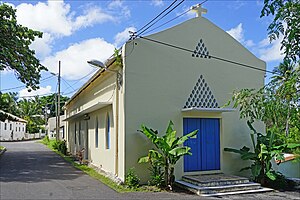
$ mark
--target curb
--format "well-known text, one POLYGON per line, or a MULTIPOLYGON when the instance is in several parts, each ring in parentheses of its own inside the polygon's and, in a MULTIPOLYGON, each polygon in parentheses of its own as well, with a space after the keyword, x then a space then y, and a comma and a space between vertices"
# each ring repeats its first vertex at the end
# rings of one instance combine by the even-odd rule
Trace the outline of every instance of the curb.
POLYGON ((2 150, 0 150, 0 158, 2 156, 7 149, 5 148, 2 150))

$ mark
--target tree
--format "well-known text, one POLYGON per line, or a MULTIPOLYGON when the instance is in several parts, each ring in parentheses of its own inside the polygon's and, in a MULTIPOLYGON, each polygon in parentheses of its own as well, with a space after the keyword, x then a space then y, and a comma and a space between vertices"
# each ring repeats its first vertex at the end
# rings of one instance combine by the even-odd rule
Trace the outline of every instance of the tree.
POLYGON ((29 133, 38 133, 42 125, 44 125, 43 113, 40 101, 41 100, 37 97, 33 98, 35 99, 23 99, 19 101, 18 102, 18 107, 20 115, 20 117, 26 120, 27 122, 27 129, 29 133))
MULTIPOLYGON (((55 117, 56 115, 55 102, 56 104, 56 94, 53 94, 51 95, 40 97, 41 105, 44 109, 49 110, 50 110, 48 117, 55 117)), ((61 111, 60 115, 63 115, 64 113, 63 106, 69 99, 69 97, 65 96, 60 96, 60 111, 61 111)))
POLYGON ((17 93, 1 93, 0 91, 0 110, 14 115, 18 115, 17 105, 17 101, 18 97, 17 98, 17 93))
POLYGON ((149 152, 147 156, 140 158, 138 162, 141 163, 149 162, 154 169, 160 168, 164 168, 164 177, 165 185, 171 190, 175 180, 174 173, 174 169, 175 165, 180 158, 185 155, 191 155, 190 148, 186 146, 182 146, 183 143, 191 137, 195 136, 199 132, 196 130, 183 136, 176 137, 176 132, 173 128, 174 125, 172 121, 170 121, 166 131, 166 133, 163 137, 158 136, 158 131, 155 131, 149 128, 144 125, 142 125, 140 132, 149 138, 156 148, 156 149, 149 150, 149 152))
POLYGON ((14 71, 17 78, 22 82, 32 89, 37 89, 41 75, 40 74, 41 70, 46 70, 48 69, 41 65, 39 61, 35 56, 35 51, 29 48, 30 44, 35 40, 35 36, 36 37, 42 38, 42 32, 32 30, 17 23, 16 16, 16 10, 10 6, 5 4, 0 4, 0 67, 0 71, 5 69, 14 71))
POLYGON ((271 162, 274 157, 278 160, 284 160, 283 152, 284 153, 300 146, 300 144, 294 143, 287 143, 281 140, 281 139, 276 133, 269 130, 265 135, 257 132, 249 121, 247 123, 252 132, 250 135, 253 146, 253 151, 250 151, 250 148, 245 146, 238 150, 239 149, 228 148, 224 148, 225 151, 241 154, 241 159, 245 160, 249 160, 253 161, 250 166, 241 169, 241 171, 246 170, 251 170, 252 177, 256 182, 260 182, 262 185, 266 185, 269 180, 274 181, 281 175, 273 170, 272 166, 272 162, 271 162))
POLYGON ((274 19, 272 23, 268 26, 268 34, 271 41, 277 39, 282 35, 284 36, 281 42, 281 47, 284 51, 285 59, 294 61, 294 63, 299 62, 300 50, 300 0, 264 0, 264 6, 261 12, 261 17, 272 15, 274 15, 274 19))

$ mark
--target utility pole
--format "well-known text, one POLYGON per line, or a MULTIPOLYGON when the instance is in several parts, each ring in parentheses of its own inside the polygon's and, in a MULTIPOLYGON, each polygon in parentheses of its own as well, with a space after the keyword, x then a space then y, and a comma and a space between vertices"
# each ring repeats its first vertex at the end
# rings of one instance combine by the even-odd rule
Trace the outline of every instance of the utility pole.
POLYGON ((56 120, 57 120, 56 123, 56 139, 57 141, 60 140, 60 134, 59 136, 60 130, 60 83, 61 79, 60 81, 61 77, 61 61, 59 61, 59 65, 58 78, 58 87, 57 102, 57 110, 56 117, 57 115, 56 120))

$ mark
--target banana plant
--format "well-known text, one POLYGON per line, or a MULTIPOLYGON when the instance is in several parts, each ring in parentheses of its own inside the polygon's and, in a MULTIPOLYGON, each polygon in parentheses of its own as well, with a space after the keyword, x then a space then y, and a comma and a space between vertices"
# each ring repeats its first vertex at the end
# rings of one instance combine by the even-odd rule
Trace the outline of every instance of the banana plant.
POLYGON ((175 165, 180 158, 185 155, 190 155, 192 154, 190 150, 191 148, 186 146, 182 146, 185 141, 194 136, 198 133, 198 130, 195 130, 183 136, 176 137, 176 132, 174 129, 174 125, 172 121, 170 121, 167 128, 165 135, 159 136, 158 130, 154 130, 143 125, 141 126, 141 130, 138 130, 142 133, 154 144, 155 148, 150 150, 149 151, 147 156, 142 157, 137 161, 140 163, 151 163, 152 167, 159 168, 163 168, 165 185, 171 190, 174 182, 175 181, 174 170, 175 165))
POLYGON ((251 132, 250 136, 252 141, 254 151, 251 152, 249 147, 244 146, 243 148, 239 149, 228 148, 224 148, 225 151, 236 153, 240 154, 242 160, 251 160, 254 162, 249 166, 241 169, 241 171, 246 170, 251 170, 252 175, 255 181, 259 182, 263 185, 267 184, 266 183, 266 177, 273 181, 277 179, 275 178, 279 175, 273 170, 271 160, 274 158, 278 160, 283 160, 284 158, 283 153, 288 151, 288 150, 296 148, 300 146, 300 144, 292 143, 285 143, 279 139, 278 135, 271 131, 267 131, 267 134, 265 135, 257 132, 249 121, 247 123, 252 132, 251 132))

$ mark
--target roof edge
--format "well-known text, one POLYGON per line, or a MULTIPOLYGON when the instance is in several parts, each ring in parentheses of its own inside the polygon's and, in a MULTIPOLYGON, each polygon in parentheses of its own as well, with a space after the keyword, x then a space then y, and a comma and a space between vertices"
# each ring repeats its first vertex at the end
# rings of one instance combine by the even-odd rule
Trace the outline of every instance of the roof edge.
MULTIPOLYGON (((83 86, 77 90, 77 92, 73 95, 71 97, 65 104, 64 106, 66 106, 72 101, 84 90, 93 82, 106 70, 104 69, 99 69, 83 86)), ((107 60, 105 63, 105 64, 107 67, 108 68, 113 65, 116 60, 115 56, 114 58, 113 56, 112 58, 107 60)))

